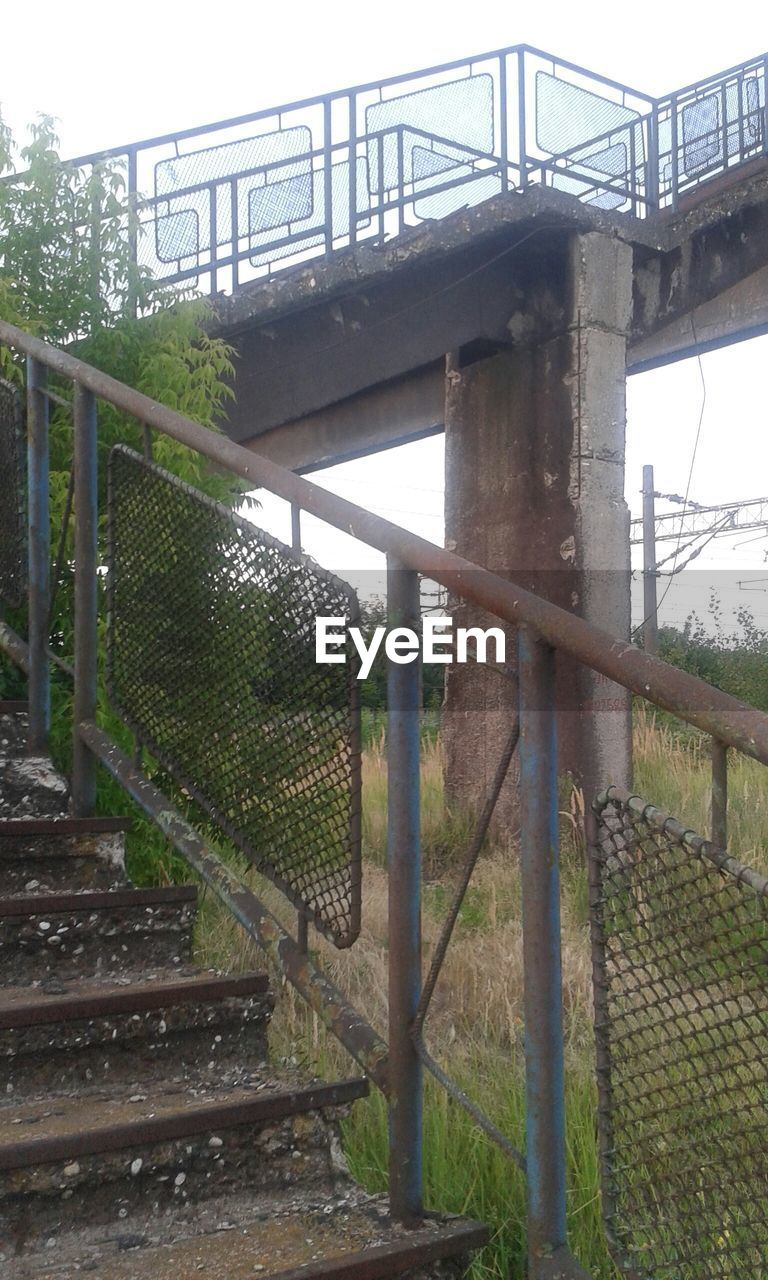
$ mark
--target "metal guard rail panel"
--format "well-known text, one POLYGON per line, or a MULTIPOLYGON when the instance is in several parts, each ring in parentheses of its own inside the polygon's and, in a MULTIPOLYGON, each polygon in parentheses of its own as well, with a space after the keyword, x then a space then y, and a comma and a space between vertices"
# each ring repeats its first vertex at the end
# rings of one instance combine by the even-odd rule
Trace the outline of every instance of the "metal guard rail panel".
POLYGON ((349 946, 359 934, 361 847, 359 657, 348 639, 345 665, 320 666, 314 662, 314 617, 346 615, 357 626, 359 610, 353 589, 320 567, 124 446, 115 446, 109 461, 107 685, 112 703, 126 724, 264 876, 268 876, 335 946, 349 946))
POLYGON ((768 1219, 765 1214, 766 1156, 765 1100, 768 1089, 768 881, 637 796, 626 796, 613 788, 595 801, 590 853, 590 908, 593 952, 600 1150, 604 1218, 614 1258, 628 1275, 687 1280, 716 1280, 725 1275, 762 1280, 768 1248, 768 1219))
POLYGON ((548 185, 604 210, 644 217, 661 208, 676 208, 680 197, 716 174, 767 152, 766 54, 658 100, 525 44, 415 72, 76 158, 67 164, 78 169, 115 161, 123 168, 130 213, 125 226, 135 260, 158 280, 200 283, 207 292, 227 291, 272 272, 355 243, 379 243, 424 220, 443 218, 456 210, 532 184, 548 185))

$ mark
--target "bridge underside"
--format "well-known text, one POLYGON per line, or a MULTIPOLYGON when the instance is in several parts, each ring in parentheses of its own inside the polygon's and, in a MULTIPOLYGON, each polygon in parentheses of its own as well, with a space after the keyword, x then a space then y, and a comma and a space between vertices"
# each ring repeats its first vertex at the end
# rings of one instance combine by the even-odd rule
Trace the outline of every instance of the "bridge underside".
MULTIPOLYGON (((443 430, 446 434, 446 537, 452 549, 534 588, 616 635, 629 635, 629 536, 624 491, 625 375, 768 330, 768 163, 763 159, 701 189, 687 208, 640 221, 599 211, 548 188, 508 194, 416 230, 383 247, 351 249, 248 289, 220 302, 219 329, 237 347, 236 400, 226 429, 235 439, 297 470, 309 470, 443 430)), ((580 671, 560 671, 562 763, 590 792, 607 781, 626 786, 631 768, 629 702, 624 693, 580 671)), ((449 781, 459 799, 477 801, 494 771, 514 699, 513 687, 478 670, 452 668, 447 688, 449 781)))

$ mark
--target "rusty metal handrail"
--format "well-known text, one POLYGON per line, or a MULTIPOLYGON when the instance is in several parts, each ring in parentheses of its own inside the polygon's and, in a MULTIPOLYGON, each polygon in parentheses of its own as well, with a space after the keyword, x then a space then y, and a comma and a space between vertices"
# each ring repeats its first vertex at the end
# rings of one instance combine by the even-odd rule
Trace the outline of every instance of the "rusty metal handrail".
MULTIPOLYGON (((198 835, 169 815, 164 799, 96 726, 98 659, 98 546, 96 401, 101 398, 155 431, 161 432, 257 487, 263 487, 291 503, 295 541, 300 509, 385 553, 388 566, 387 595, 390 628, 418 618, 420 572, 519 629, 521 845, 527 1130, 526 1135, 529 1271, 532 1280, 551 1278, 554 1260, 563 1275, 583 1275, 567 1252, 564 1055, 561 988, 558 858, 559 849, 554 655, 558 649, 715 738, 713 826, 725 828, 725 750, 729 745, 768 765, 768 717, 493 573, 334 495, 9 324, 0 321, 0 341, 27 357, 30 510, 29 644, 0 625, 0 646, 29 670, 30 749, 47 750, 49 710, 49 650, 48 373, 74 382, 75 510, 75 649, 71 804, 76 816, 94 812, 98 761, 112 770, 271 955, 332 1029, 387 1090, 390 1109, 390 1200, 393 1216, 407 1223, 422 1216, 422 1070, 426 1067, 451 1091, 451 1084, 420 1042, 421 1019, 435 979, 431 974, 421 1001, 419 830, 419 687, 417 666, 388 665, 388 826, 390 945, 389 1048, 283 931, 280 937, 257 899, 246 904, 226 871, 210 862, 198 835)), ((469 849, 468 873, 478 844, 469 849)))
POLYGON ((340 530, 399 561, 402 566, 428 576, 454 593, 515 625, 527 624, 546 642, 641 697, 764 764, 768 764, 768 715, 616 637, 487 569, 442 548, 361 507, 326 490, 168 408, 89 365, 6 322, 0 320, 0 341, 83 387, 95 395, 236 474, 258 488, 264 488, 340 530))

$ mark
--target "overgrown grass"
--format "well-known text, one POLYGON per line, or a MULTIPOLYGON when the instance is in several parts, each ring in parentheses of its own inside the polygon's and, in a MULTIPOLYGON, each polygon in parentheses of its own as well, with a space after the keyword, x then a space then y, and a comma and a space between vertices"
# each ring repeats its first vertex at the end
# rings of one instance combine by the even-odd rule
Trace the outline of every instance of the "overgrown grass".
MULTIPOLYGON (((437 1059, 519 1147, 524 1144, 524 1096, 522 1046, 522 960, 518 863, 515 848, 490 847, 481 859, 463 908, 430 1015, 428 1041, 437 1059)), ((567 1081, 569 1235, 571 1247, 596 1280, 615 1280, 617 1273, 606 1250, 600 1215, 586 877, 568 806, 563 815, 562 918, 567 1081)), ((524 1179, 516 1167, 487 1140, 468 1117, 428 1078, 425 1114, 425 1181, 428 1206, 481 1218, 492 1227, 493 1240, 473 1264, 472 1280, 500 1280, 524 1275, 524 1179)), ((337 952, 320 941, 313 945, 324 966, 375 1026, 386 1032, 388 929, 384 860, 386 821, 386 767, 381 734, 371 739, 364 759, 364 930, 358 943, 347 952, 337 952)), ((635 733, 636 790, 703 833, 708 829, 709 775, 706 741, 640 710, 635 733)), ((423 835, 425 848, 424 937, 427 958, 451 895, 453 872, 465 843, 468 828, 445 811, 439 740, 425 741, 422 762, 423 835)), ((278 1003, 273 1040, 277 1052, 292 1056, 319 1074, 331 1076, 353 1070, 349 1058, 287 987, 278 1003)), ((731 761, 731 826, 734 849, 742 860, 765 865, 768 861, 768 774, 742 758, 731 761)), ((356 1106, 345 1126, 345 1146, 352 1173, 371 1190, 386 1187, 387 1121, 384 1102, 378 1094, 356 1106)), ((259 957, 215 903, 208 901, 203 916, 200 953, 206 962, 246 967, 259 964, 259 957)), ((271 905, 291 925, 291 913, 267 887, 271 905)))

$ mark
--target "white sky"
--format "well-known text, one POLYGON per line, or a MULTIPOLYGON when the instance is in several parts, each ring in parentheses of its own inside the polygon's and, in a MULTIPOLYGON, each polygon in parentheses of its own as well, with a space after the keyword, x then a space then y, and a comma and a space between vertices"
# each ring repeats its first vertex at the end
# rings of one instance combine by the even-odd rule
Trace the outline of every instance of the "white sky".
MULTIPOLYGON (((701 3, 627 5, 570 0, 528 5, 460 0, 391 0, 377 7, 341 0, 332 5, 295 0, 289 4, 220 0, 215 5, 137 0, 129 5, 81 0, 39 0, 33 9, 8 5, 3 15, 4 52, 0 88, 3 115, 18 136, 37 111, 58 117, 63 154, 77 154, 241 114, 364 81, 374 80, 524 41, 651 94, 662 94, 768 49, 768 4, 745 0, 728 14, 721 8, 708 13, 701 3)), ((708 395, 690 496, 699 502, 718 502, 768 493, 765 378, 767 337, 704 356, 702 363, 708 395)), ((697 362, 691 361, 629 380, 627 498, 638 513, 642 463, 653 462, 659 490, 684 493, 701 406, 702 386, 697 362)), ((438 437, 325 472, 322 482, 438 542, 442 537, 442 439, 438 437)), ((715 582, 727 606, 745 602, 768 625, 768 592, 740 593, 734 583, 743 576, 768 577, 768 539, 747 542, 721 539, 697 563, 696 577, 675 584, 666 599, 663 619, 681 623, 692 604, 706 608, 707 583, 715 582)), ((339 572, 377 563, 369 553, 319 534, 305 522, 304 545, 339 572)), ((270 525, 285 535, 286 524, 271 503, 264 511, 270 525)))

